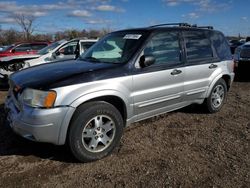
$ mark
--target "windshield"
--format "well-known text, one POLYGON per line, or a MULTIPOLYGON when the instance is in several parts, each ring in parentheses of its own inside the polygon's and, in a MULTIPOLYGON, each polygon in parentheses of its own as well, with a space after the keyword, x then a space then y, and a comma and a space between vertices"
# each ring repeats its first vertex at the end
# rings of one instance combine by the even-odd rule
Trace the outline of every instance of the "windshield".
POLYGON ((82 54, 80 58, 84 60, 92 62, 111 63, 124 63, 129 61, 129 60, 134 54, 138 48, 144 40, 146 36, 146 33, 141 31, 131 31, 127 32, 123 31, 125 32, 117 32, 109 34, 101 40, 95 44, 84 54, 82 54))
POLYGON ((39 56, 40 55, 44 55, 48 53, 63 43, 67 41, 65 40, 61 40, 56 42, 55 42, 44 48, 38 51, 39 56))

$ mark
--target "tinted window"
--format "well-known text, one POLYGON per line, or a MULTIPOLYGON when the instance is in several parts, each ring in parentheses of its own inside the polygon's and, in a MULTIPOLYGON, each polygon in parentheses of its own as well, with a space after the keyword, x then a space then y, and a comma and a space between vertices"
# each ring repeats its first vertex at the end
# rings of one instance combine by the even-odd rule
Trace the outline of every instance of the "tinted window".
POLYGON ((212 32, 211 36, 211 40, 216 51, 217 55, 221 60, 225 60, 232 59, 231 54, 231 53, 228 42, 227 41, 224 36, 220 33, 214 32, 212 32))
POLYGON ((29 44, 22 44, 20 45, 15 48, 15 52, 21 52, 30 51, 31 49, 31 45, 29 44))
POLYGON ((187 59, 188 61, 192 61, 210 58, 213 57, 213 54, 209 39, 206 36, 204 32, 200 32, 196 31, 197 32, 184 32, 184 36, 186 45, 186 51, 187 59))
POLYGON ((85 51, 92 46, 95 42, 81 42, 81 48, 85 51))
POLYGON ((178 33, 174 32, 166 32, 162 33, 159 33, 155 34, 147 44, 144 50, 144 55, 147 56, 147 55, 152 56, 156 59, 155 64, 175 64, 180 62, 180 49, 178 33))
POLYGON ((32 50, 36 50, 37 51, 42 49, 46 47, 48 45, 46 44, 32 44, 31 46, 32 50))

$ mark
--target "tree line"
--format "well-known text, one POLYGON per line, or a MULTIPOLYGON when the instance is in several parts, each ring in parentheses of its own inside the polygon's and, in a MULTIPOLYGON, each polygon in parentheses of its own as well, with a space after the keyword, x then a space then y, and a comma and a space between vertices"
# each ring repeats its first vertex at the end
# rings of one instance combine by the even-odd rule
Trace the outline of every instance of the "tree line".
POLYGON ((99 38, 108 33, 112 31, 109 29, 103 29, 97 30, 93 29, 87 30, 85 29, 81 30, 71 29, 63 31, 59 31, 52 34, 51 33, 43 34, 39 34, 34 32, 35 30, 34 24, 35 18, 36 17, 22 14, 17 14, 13 17, 15 20, 17 25, 19 25, 22 31, 19 31, 15 29, 9 29, 5 30, 1 29, 1 25, 0 28, 0 46, 3 45, 8 45, 19 42, 23 42, 44 41, 57 41, 63 39, 70 39, 82 37, 91 38, 99 38))
POLYGON ((95 30, 91 29, 92 30, 84 30, 86 29, 81 30, 71 29, 72 30, 59 31, 55 33, 51 34, 40 34, 34 33, 36 34, 30 34, 29 38, 27 38, 24 32, 17 31, 16 29, 12 29, 4 30, 0 29, 0 46, 4 45, 8 45, 19 42, 25 42, 44 41, 57 41, 63 39, 70 39, 82 37, 91 38, 99 38, 108 33, 112 31, 108 29, 95 30))

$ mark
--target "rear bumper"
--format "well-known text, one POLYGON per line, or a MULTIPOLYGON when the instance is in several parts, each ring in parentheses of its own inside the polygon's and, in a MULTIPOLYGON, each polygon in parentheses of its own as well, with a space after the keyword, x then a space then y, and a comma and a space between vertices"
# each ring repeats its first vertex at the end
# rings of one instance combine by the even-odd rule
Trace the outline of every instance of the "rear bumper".
POLYGON ((11 128, 12 128, 14 132, 27 139, 34 141, 51 143, 56 145, 60 145, 65 142, 59 142, 60 138, 61 125, 62 125, 68 111, 71 110, 71 107, 62 107, 50 109, 44 109, 34 108, 27 106, 22 106, 22 109, 18 109, 15 104, 11 97, 7 97, 5 104, 5 108, 7 112, 7 119, 11 128))

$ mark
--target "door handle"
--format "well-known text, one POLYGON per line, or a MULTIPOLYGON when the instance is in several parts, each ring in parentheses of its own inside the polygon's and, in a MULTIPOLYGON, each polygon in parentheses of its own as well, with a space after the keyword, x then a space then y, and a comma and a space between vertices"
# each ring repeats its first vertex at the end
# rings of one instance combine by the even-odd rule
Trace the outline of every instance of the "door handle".
POLYGON ((177 69, 174 69, 171 73, 171 75, 177 75, 181 73, 182 73, 182 71, 177 69))
POLYGON ((213 69, 218 67, 219 66, 215 64, 211 64, 209 67, 209 69, 213 69))

